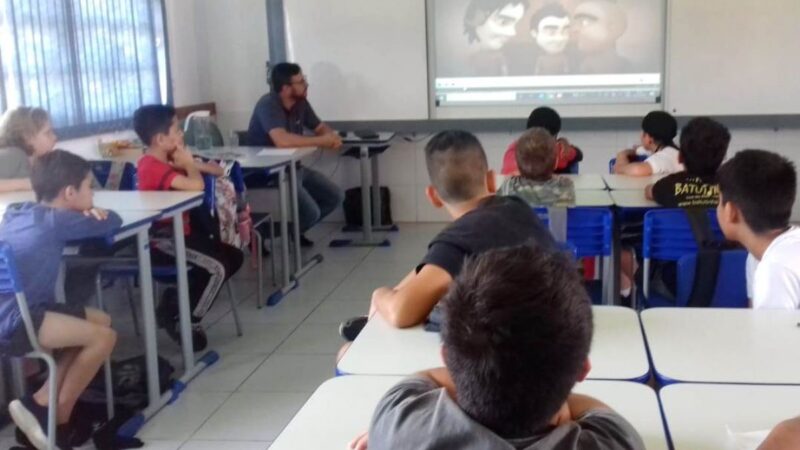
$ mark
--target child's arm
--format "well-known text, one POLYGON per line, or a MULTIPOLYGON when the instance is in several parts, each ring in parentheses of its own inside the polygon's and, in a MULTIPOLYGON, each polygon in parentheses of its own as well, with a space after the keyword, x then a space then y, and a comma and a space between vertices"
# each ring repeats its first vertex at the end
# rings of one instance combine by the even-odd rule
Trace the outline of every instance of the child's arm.
POLYGON ((395 327, 404 328, 413 326, 422 323, 436 304, 445 294, 452 280, 451 275, 445 270, 433 264, 427 264, 417 273, 407 277, 395 288, 382 287, 375 290, 372 296, 371 311, 376 311, 395 327))
POLYGON ((120 216, 113 211, 108 211, 97 208, 93 208, 87 211, 79 212, 70 210, 58 209, 52 209, 51 224, 61 241, 65 242, 105 236, 122 225, 122 220, 120 216))
POLYGON ((184 171, 187 175, 179 175, 173 178, 170 188, 177 190, 188 191, 203 191, 205 186, 201 173, 198 169, 191 153, 186 148, 178 148, 172 155, 171 164, 177 169, 184 171))
POLYGON ((29 178, 17 178, 15 179, 10 179, 0 180, 0 193, 5 192, 27 191, 32 190, 32 186, 29 178))
POLYGON ((616 161, 614 168, 614 173, 616 174, 634 176, 648 176, 653 175, 652 167, 646 162, 631 162, 631 158, 633 158, 635 154, 635 150, 629 150, 625 150, 617 154, 616 161))
POLYGON ((605 404, 591 397, 585 395, 572 393, 569 396, 566 403, 569 409, 572 420, 578 420, 587 413, 593 410, 608 410, 612 409, 605 404))
POLYGON ((217 164, 207 162, 195 161, 195 165, 201 173, 209 174, 216 177, 222 177, 224 174, 224 169, 217 164))

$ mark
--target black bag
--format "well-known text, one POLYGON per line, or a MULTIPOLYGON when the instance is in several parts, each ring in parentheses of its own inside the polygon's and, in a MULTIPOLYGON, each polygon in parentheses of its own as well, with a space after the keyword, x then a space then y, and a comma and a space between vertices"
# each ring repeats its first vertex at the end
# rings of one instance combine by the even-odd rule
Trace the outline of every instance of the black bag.
MULTIPOLYGON (((142 409, 148 405, 147 380, 147 369, 144 355, 134 357, 111 363, 112 381, 115 407, 121 407, 125 409, 136 410, 142 409)), ((106 405, 104 372, 100 370, 81 396, 81 402, 100 404, 106 405)), ((158 361, 159 383, 159 392, 164 393, 171 387, 175 370, 169 361, 159 356, 158 361)))
MULTIPOLYGON (((361 227, 363 222, 361 188, 357 187, 346 190, 344 203, 343 205, 346 223, 350 227, 361 227)), ((381 206, 381 225, 391 225, 393 222, 391 211, 391 199, 388 187, 380 186, 381 206)), ((372 205, 372 189, 370 189, 370 205, 372 205)), ((376 212, 372 209, 372 218, 376 217, 376 212)))
POLYGON ((689 307, 709 307, 715 294, 722 250, 739 248, 738 244, 726 241, 720 241, 715 238, 706 209, 698 208, 690 208, 685 211, 698 247, 695 271, 692 289, 687 305, 689 307))

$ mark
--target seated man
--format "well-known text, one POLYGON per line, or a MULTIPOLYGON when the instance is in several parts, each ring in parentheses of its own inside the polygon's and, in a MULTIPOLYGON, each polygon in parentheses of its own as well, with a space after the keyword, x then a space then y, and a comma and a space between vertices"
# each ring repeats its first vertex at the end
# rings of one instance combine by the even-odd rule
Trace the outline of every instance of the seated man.
POLYGON ((442 356, 445 366, 413 375, 390 389, 378 403, 367 435, 356 438, 350 445, 351 449, 483 449, 645 449, 642 439, 630 423, 606 405, 588 396, 570 393, 575 385, 586 377, 590 369, 588 357, 593 331, 591 303, 571 259, 560 253, 524 245, 487 251, 469 260, 442 301, 445 318, 442 330, 442 356))
MULTIPOLYGON (((342 141, 338 134, 318 118, 307 100, 308 83, 299 65, 290 63, 280 63, 275 66, 271 73, 272 92, 261 97, 254 108, 247 134, 247 145, 252 146, 277 147, 319 147, 337 150, 342 147, 342 141), (312 130, 315 136, 304 136, 304 129, 312 130)), ((298 171, 298 193, 300 229, 303 234, 336 209, 343 202, 343 195, 340 188, 319 172, 302 166, 298 171)), ((248 187, 254 188, 267 186, 268 180, 258 172, 248 176, 246 180, 248 187)), ((307 247, 314 244, 303 235, 300 244, 307 247)))
MULTIPOLYGON (((444 131, 433 137, 426 146, 425 153, 431 184, 425 192, 429 200, 436 208, 445 208, 454 221, 437 235, 429 245, 427 253, 420 263, 395 287, 380 287, 373 292, 370 315, 377 312, 393 326, 403 328, 421 324, 428 316, 461 270, 465 258, 491 249, 512 246, 534 241, 547 248, 555 248, 555 244, 549 232, 542 224, 529 205, 517 197, 495 196, 494 174, 489 168, 483 147, 474 135, 465 131, 444 131)), ((365 316, 342 323, 339 331, 345 339, 352 341, 367 321, 365 316)))

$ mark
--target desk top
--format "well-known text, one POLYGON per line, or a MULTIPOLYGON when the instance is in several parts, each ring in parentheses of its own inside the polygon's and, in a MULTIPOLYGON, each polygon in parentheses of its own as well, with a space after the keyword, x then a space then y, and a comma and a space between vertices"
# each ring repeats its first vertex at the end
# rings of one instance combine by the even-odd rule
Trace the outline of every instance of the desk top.
POLYGON ((800 403, 800 386, 727 385, 715 384, 689 384, 681 383, 664 387, 660 393, 665 418, 676 450, 714 450, 737 447, 730 446, 729 431, 738 434, 770 430, 781 421, 797 416, 800 403))
POLYGON ((621 190, 611 191, 610 195, 613 200, 615 205, 622 208, 659 208, 660 206, 654 201, 650 200, 645 197, 643 188, 642 190, 621 190))
MULTIPOLYGON (((165 216, 170 216, 194 207, 202 203, 203 192, 169 191, 94 191, 94 204, 98 207, 115 211, 119 213, 126 211, 158 211, 165 216)), ((9 204, 31 201, 35 201, 35 194, 31 191, 21 191, 0 194, 0 208, 4 210, 9 204)))
POLYGON ((800 346, 800 311, 732 309, 692 308, 655 308, 642 312, 641 319, 655 369, 658 374, 672 380, 688 382, 778 384, 800 384, 800 358, 792 356, 800 346))
MULTIPOLYGON (((387 390, 402 378, 392 376, 343 376, 326 381, 312 395, 271 446, 272 450, 313 450, 326 448, 345 449, 349 441, 362 432, 367 431, 376 405, 387 390)), ((655 392, 647 386, 635 383, 606 381, 587 381, 576 386, 574 391, 595 397, 612 407, 629 420, 642 436, 648 450, 668 449, 655 392)))
POLYGON ((610 190, 643 190, 648 185, 653 184, 660 179, 664 177, 664 175, 658 175, 643 177, 638 177, 623 175, 609 174, 605 174, 601 176, 610 190))
MULTIPOLYGON (((440 354, 440 333, 427 332, 420 326, 407 329, 395 329, 377 314, 367 324, 339 363, 337 368, 344 373, 358 375, 406 375, 443 365, 440 354)), ((590 357, 592 362, 591 379, 633 380, 648 375, 649 364, 637 314, 632 309, 610 306, 593 306, 595 329, 590 357)))
POLYGON ((253 147, 244 146, 234 147, 227 146, 223 147, 214 147, 208 150, 202 150, 191 149, 193 154, 200 157, 236 160, 242 168, 249 169, 265 169, 274 168, 287 165, 311 154, 318 150, 317 148, 287 148, 253 147))

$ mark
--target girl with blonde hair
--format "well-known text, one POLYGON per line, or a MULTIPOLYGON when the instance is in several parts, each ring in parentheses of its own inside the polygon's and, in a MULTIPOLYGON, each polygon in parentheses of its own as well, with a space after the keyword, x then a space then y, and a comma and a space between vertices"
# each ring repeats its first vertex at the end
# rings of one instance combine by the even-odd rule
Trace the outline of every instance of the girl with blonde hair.
POLYGON ((19 107, 6 112, 0 120, 0 192, 28 190, 32 189, 29 178, 31 165, 36 158, 53 150, 57 138, 53 130, 49 114, 44 109, 32 107, 19 107))

